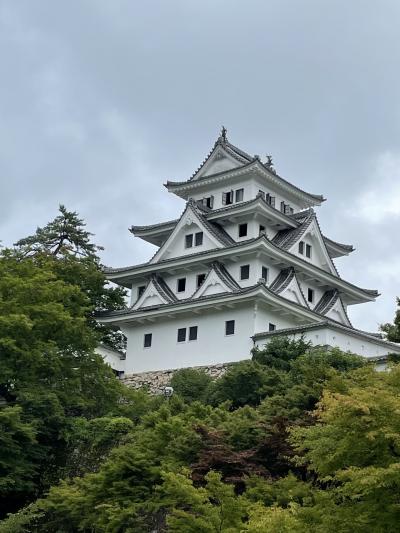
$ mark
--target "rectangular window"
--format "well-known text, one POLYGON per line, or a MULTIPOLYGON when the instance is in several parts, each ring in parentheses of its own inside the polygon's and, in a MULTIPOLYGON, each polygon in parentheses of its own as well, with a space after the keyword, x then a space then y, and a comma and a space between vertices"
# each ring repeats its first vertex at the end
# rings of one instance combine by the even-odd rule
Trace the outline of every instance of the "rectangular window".
POLYGON ((247 223, 241 223, 243 224, 239 224, 238 228, 238 232, 239 238, 242 237, 247 236, 247 227, 248 227, 247 223))
POLYGON ((186 278, 181 278, 177 280, 177 292, 184 292, 186 288, 186 278))
POLYGON ((229 205, 233 203, 233 191, 228 191, 230 192, 226 192, 222 193, 222 201, 223 205, 229 205))
POLYGON ((230 320, 225 322, 225 335, 233 335, 235 332, 235 320, 230 320))
POLYGON ((187 234, 185 237, 185 247, 188 248, 194 247, 193 246, 193 234, 187 234))
POLYGON ((281 212, 284 212, 285 208, 285 202, 281 201, 280 208, 281 212))
POLYGON ((195 246, 201 246, 203 243, 203 232, 197 232, 195 235, 195 246))
POLYGON ((307 244, 306 245, 306 256, 307 258, 311 258, 312 249, 311 245, 307 244))
POLYGON ((291 206, 290 208, 290 215, 293 215, 294 214, 294 210, 291 206))
POLYGON ((242 202, 244 197, 244 189, 242 188, 235 191, 235 201, 238 202, 242 202))
POLYGON ((189 341, 197 340, 198 330, 198 326, 193 326, 189 327, 189 341))
POLYGON ((276 208, 275 207, 275 197, 270 196, 269 199, 269 203, 271 206, 272 207, 276 208))
POLYGON ((262 279, 264 279, 267 283, 268 279, 268 274, 269 272, 267 267, 263 266, 262 269, 262 277, 261 275, 262 279))
POLYGON ((258 193, 259 197, 260 195, 265 201, 265 192, 261 190, 259 190, 258 193))
POLYGON ((215 197, 211 196, 203 199, 203 205, 207 207, 212 209, 213 208, 214 198, 215 197))
POLYGON ((272 332, 270 331, 275 331, 276 329, 276 325, 272 323, 269 323, 269 331, 272 332))
POLYGON ((144 292, 146 287, 144 286, 139 286, 137 290, 137 296, 139 299, 144 292))
POLYGON ((152 343, 152 333, 146 333, 144 336, 144 345, 143 343, 144 348, 148 348, 151 347, 152 343))
POLYGON ((206 274, 198 274, 197 277, 197 288, 199 288, 203 283, 206 277, 206 274))
POLYGON ((293 211, 291 207, 290 207, 287 203, 284 208, 284 214, 288 215, 291 214, 291 210, 293 211))
POLYGON ((177 332, 177 342, 185 342, 186 340, 186 328, 179 328, 177 332))
POLYGON ((299 254, 304 255, 304 242, 302 241, 300 241, 298 247, 299 254))
POLYGON ((249 277, 250 265, 242 265, 240 268, 240 279, 243 280, 249 279, 249 277))
POLYGON ((264 225, 259 225, 259 231, 260 235, 261 233, 265 233, 266 229, 264 225))
POLYGON ((307 296, 308 302, 311 302, 311 304, 314 300, 314 290, 310 288, 308 288, 308 291, 307 296))

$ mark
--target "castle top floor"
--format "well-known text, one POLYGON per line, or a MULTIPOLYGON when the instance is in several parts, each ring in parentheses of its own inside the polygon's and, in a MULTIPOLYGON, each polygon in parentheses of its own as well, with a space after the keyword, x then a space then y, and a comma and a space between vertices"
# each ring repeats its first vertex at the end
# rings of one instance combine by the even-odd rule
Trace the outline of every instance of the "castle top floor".
POLYGON ((251 156, 230 143, 227 139, 225 127, 215 143, 213 148, 196 172, 187 181, 168 181, 165 185, 169 192, 173 193, 186 200, 191 198, 202 203, 211 210, 253 199, 261 194, 271 206, 287 215, 295 213, 303 209, 319 205, 325 200, 322 195, 310 194, 297 187, 278 175, 272 164, 272 159, 269 155, 266 162, 262 162, 259 156, 251 156))

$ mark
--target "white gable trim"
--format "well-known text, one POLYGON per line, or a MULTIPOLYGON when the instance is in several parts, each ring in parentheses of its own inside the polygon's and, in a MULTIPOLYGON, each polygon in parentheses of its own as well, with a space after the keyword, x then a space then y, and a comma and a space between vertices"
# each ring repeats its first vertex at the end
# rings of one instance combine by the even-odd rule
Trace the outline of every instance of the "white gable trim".
POLYGON ((224 147, 219 143, 214 149, 206 161, 193 177, 191 181, 195 181, 203 176, 216 174, 220 172, 232 170, 239 167, 244 165, 238 162, 235 158, 230 155, 224 147), (221 159, 226 159, 231 164, 228 168, 214 172, 209 172, 210 168, 218 161, 223 160, 221 159))
POLYGON ((143 293, 133 306, 131 310, 136 310, 145 307, 160 304, 165 304, 170 303, 159 291, 151 279, 143 293), (157 300, 146 304, 146 301, 151 298, 157 300))
POLYGON ((279 295, 284 297, 287 299, 305 307, 309 308, 308 304, 301 289, 300 285, 296 276, 296 274, 294 274, 293 278, 290 282, 288 286, 281 292, 279 292, 279 295))
POLYGON ((344 306, 340 297, 340 295, 337 299, 337 300, 330 310, 323 316, 327 316, 326 317, 341 323, 350 327, 352 327, 352 326, 346 313, 344 306))
POLYGON ((209 271, 202 285, 196 290, 192 296, 193 299, 198 298, 204 296, 208 289, 212 288, 212 294, 215 294, 229 292, 233 292, 232 288, 224 281, 213 266, 209 271))
POLYGON ((298 243, 302 240, 308 235, 318 242, 319 248, 325 260, 325 263, 329 269, 330 273, 336 276, 338 275, 332 259, 329 254, 324 240, 317 221, 315 217, 310 223, 308 227, 299 237, 296 241, 288 250, 291 253, 297 255, 297 251, 298 243))
POLYGON ((175 240, 178 233, 186 226, 190 226, 195 222, 203 232, 215 245, 216 248, 222 248, 223 246, 218 240, 206 227, 196 212, 192 205, 189 202, 186 208, 180 219, 171 233, 168 238, 149 262, 149 264, 156 263, 161 260, 175 240))

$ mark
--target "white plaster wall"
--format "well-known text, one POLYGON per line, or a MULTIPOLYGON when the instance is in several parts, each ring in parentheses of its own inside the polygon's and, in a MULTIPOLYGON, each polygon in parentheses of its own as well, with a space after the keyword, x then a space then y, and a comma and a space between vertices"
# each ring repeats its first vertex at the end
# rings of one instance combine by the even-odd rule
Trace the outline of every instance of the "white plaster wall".
POLYGON ((183 257, 187 255, 217 248, 223 246, 214 239, 209 238, 206 232, 195 223, 183 226, 179 232, 175 236, 173 240, 163 252, 161 258, 163 260, 176 257, 183 257), (194 234, 203 231, 203 244, 199 246, 194 246, 194 234), (185 236, 188 234, 193 234, 193 245, 190 249, 185 247, 185 236))
POLYGON ((120 355, 112 350, 111 350, 104 346, 100 345, 96 347, 96 353, 102 356, 103 360, 113 368, 111 369, 121 372, 125 371, 125 360, 121 360, 120 355))
POLYGON ((286 194, 270 184, 267 184, 265 180, 257 175, 249 175, 240 179, 234 178, 230 182, 226 182, 222 185, 217 184, 204 186, 197 190, 192 192, 190 196, 196 200, 212 195, 214 196, 214 209, 224 207, 222 203, 222 193, 243 188, 244 190, 244 195, 243 202, 255 198, 260 190, 275 197, 275 208, 279 210, 281 201, 283 201, 290 205, 294 209, 294 213, 300 210, 299 204, 286 196, 286 194))
POLYGON ((197 274, 208 274, 208 268, 204 267, 188 271, 183 271, 172 274, 166 273, 162 273, 161 275, 164 280, 170 288, 174 293, 178 299, 183 299, 191 297, 197 289, 197 274), (184 292, 177 293, 177 280, 181 278, 186 278, 186 287, 184 292))
MULTIPOLYGON (((306 341, 310 341, 314 345, 326 345, 338 348, 345 352, 351 352, 368 358, 371 357, 383 356, 395 351, 390 347, 386 347, 384 346, 365 339, 358 338, 345 332, 341 332, 328 328, 317 330, 311 330, 304 333, 304 337, 306 341)), ((257 340, 255 345, 260 346, 267 344, 272 337, 266 337, 265 339, 257 340)), ((301 334, 289 335, 293 338, 300 338, 301 334)))
POLYGON ((239 307, 226 311, 207 311, 207 314, 199 315, 192 314, 187 316, 163 321, 159 320, 149 325, 131 326, 124 326, 123 331, 127 338, 128 347, 125 372, 129 374, 139 372, 196 366, 242 360, 248 358, 253 344, 250 337, 254 332, 254 315, 253 306, 249 304, 245 307, 239 307), (177 332, 178 328, 198 325, 198 340, 181 343, 177 343, 177 332), (231 336, 225 336, 225 324, 226 320, 235 320, 235 334, 231 336), (149 349, 143 347, 144 333, 153 333, 152 345, 149 349))

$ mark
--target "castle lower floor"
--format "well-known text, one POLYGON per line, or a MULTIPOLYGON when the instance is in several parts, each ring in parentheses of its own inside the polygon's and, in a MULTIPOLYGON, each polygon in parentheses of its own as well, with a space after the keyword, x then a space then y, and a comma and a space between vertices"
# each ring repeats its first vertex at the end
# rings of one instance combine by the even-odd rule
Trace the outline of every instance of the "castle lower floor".
POLYGON ((298 338, 302 335, 314 345, 329 346, 335 347, 370 358, 384 358, 390 353, 400 353, 400 346, 386 342, 376 334, 371 334, 347 327, 329 320, 318 322, 300 322, 294 317, 251 302, 247 304, 210 308, 205 312, 193 312, 154 318, 150 316, 142 323, 121 323, 121 328, 127 339, 126 361, 121 361, 121 370, 128 374, 150 371, 209 365, 221 363, 240 361, 250 357, 252 347, 266 345, 275 335, 285 335, 298 338))

